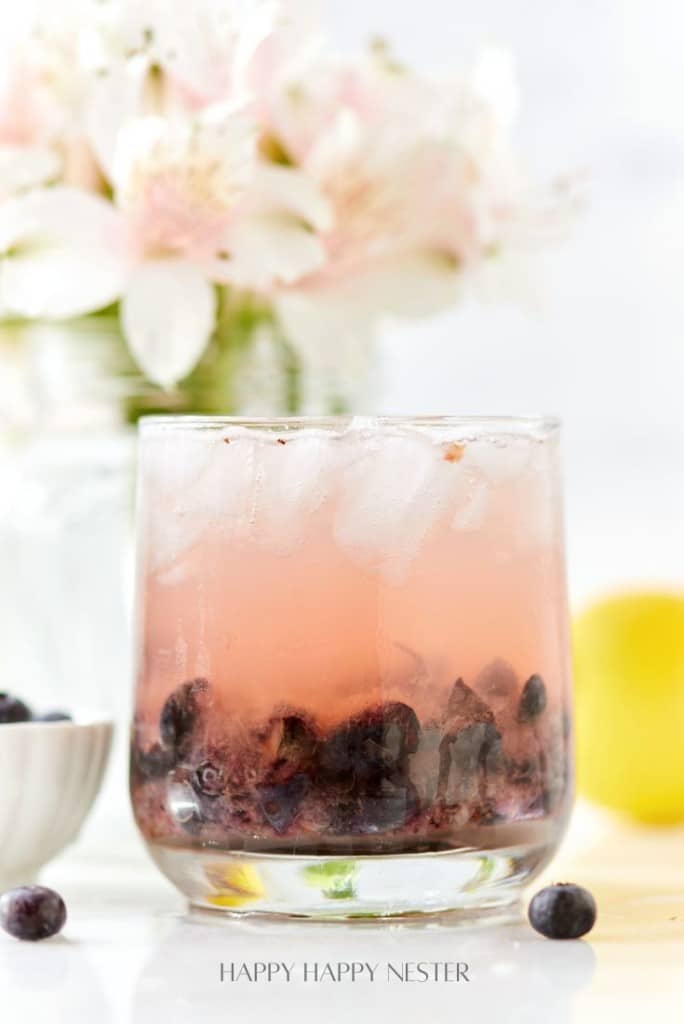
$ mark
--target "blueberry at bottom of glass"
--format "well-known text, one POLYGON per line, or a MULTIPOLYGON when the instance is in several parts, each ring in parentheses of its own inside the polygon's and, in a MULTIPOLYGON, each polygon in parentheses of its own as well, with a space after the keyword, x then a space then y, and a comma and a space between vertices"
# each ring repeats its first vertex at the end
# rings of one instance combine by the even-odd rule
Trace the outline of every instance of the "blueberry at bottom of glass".
POLYGON ((319 917, 387 916, 507 904, 516 899, 519 888, 549 860, 564 828, 569 802, 567 715, 547 704, 544 680, 532 675, 511 707, 497 715, 461 678, 454 683, 442 715, 422 722, 403 700, 372 703, 326 729, 302 709, 281 707, 246 729, 244 721, 216 714, 208 680, 190 680, 171 694, 163 706, 156 732, 138 722, 133 728, 130 789, 137 822, 159 867, 197 905, 239 913, 280 913, 319 917))

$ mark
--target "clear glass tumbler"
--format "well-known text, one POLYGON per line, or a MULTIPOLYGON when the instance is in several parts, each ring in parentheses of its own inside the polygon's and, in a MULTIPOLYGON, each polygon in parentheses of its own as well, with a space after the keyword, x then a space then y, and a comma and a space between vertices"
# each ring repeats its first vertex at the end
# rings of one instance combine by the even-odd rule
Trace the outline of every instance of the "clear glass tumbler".
POLYGON ((557 422, 548 419, 390 418, 244 420, 153 416, 140 424, 137 694, 131 744, 131 792, 136 821, 158 866, 195 905, 242 913, 271 913, 328 918, 384 916, 497 907, 516 901, 521 887, 550 859, 564 830, 572 797, 570 672, 557 422))

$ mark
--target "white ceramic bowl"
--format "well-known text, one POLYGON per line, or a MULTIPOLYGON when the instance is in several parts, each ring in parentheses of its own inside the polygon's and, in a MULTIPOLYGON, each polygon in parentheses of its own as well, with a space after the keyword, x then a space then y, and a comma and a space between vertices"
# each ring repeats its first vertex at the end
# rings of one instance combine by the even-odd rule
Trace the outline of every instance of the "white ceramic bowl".
POLYGON ((84 719, 80 721, 47 723, 33 722, 0 725, 0 890, 33 881, 40 869, 76 838, 100 788, 110 751, 113 727, 111 722, 84 719))

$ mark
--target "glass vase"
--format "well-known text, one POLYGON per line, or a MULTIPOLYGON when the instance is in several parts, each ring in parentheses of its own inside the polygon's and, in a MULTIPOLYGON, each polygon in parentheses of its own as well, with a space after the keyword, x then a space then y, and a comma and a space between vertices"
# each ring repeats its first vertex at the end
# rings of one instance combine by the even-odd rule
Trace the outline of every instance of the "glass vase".
POLYGON ((0 326, 0 617, 2 624, 0 663, 4 688, 20 691, 35 707, 89 708, 125 720, 129 709, 124 680, 130 677, 130 621, 135 459, 135 424, 141 415, 152 412, 197 413, 296 413, 304 400, 317 401, 293 350, 281 336, 269 313, 245 295, 231 303, 224 296, 215 334, 197 368, 172 391, 163 391, 144 377, 129 354, 115 311, 62 323, 6 323, 0 326))

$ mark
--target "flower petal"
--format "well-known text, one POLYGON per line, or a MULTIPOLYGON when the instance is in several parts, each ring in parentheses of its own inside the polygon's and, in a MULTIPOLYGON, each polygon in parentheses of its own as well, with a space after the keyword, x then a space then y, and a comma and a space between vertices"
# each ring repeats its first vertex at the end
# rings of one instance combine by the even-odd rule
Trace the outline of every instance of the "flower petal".
POLYGON ((290 284, 315 271, 322 265, 325 257, 324 250, 318 237, 296 218, 283 213, 274 212, 247 217, 232 228, 226 242, 230 255, 228 259, 212 261, 209 273, 215 280, 224 281, 240 287, 268 291, 275 283, 290 284))
POLYGON ((353 390, 354 381, 363 376, 372 357, 374 341, 383 316, 422 317, 452 306, 457 295, 458 276, 454 263, 435 253, 411 253, 402 255, 340 280, 316 280, 301 287, 282 289, 275 299, 275 307, 285 333, 315 380, 333 380, 341 392, 353 390))
POLYGON ((153 381, 167 388, 171 387, 191 371, 201 356, 211 336, 215 321, 216 301, 214 290, 199 267, 184 261, 168 259, 144 263, 135 270, 128 283, 122 302, 122 323, 131 351, 142 369, 153 381))
POLYGON ((370 309, 375 308, 379 316, 414 317, 420 318, 438 313, 454 305, 459 282, 458 263, 446 253, 433 250, 416 250, 397 254, 382 261, 350 282, 353 295, 360 289, 360 301, 370 309))
POLYGON ((378 321, 377 311, 360 302, 359 297, 352 288, 342 287, 313 288, 285 290, 276 297, 274 304, 277 317, 289 342, 294 348, 306 371, 303 376, 306 386, 313 389, 314 393, 336 391, 339 396, 353 394, 354 382, 364 380, 371 360, 378 321))
POLYGON ((45 146, 27 146, 3 144, 0 148, 0 197, 10 195, 27 188, 42 184, 58 176, 60 169, 60 160, 53 150, 45 146))
POLYGON ((104 200, 68 187, 40 189, 9 200, 0 206, 0 302, 11 314, 31 318, 66 318, 98 310, 110 304, 121 295, 127 268, 120 218, 112 206, 104 200))
POLYGON ((254 176, 254 191, 263 203, 285 210, 299 217, 318 230, 328 230, 332 223, 332 213, 330 204, 323 196, 312 180, 299 170, 292 168, 260 164, 254 176))
POLYGON ((143 94, 148 67, 144 59, 134 59, 127 62, 113 62, 102 75, 93 76, 85 98, 84 120, 88 139, 102 169, 110 182, 113 177, 114 163, 119 133, 130 118, 143 113, 143 94))

